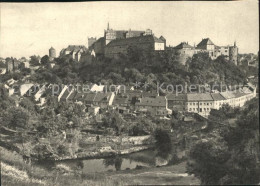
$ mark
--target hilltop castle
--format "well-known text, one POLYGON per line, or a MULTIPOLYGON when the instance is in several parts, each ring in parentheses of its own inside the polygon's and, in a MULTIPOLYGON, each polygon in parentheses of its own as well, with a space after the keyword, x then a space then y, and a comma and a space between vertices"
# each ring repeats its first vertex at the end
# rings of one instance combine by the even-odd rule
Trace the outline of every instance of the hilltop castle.
POLYGON ((169 47, 166 49, 171 51, 178 56, 178 59, 184 66, 188 58, 193 56, 193 55, 198 53, 200 52, 204 52, 208 53, 211 58, 211 59, 215 59, 220 56, 222 55, 226 57, 226 59, 227 59, 237 65, 238 55, 238 46, 237 48, 236 43, 235 41, 233 46, 226 45, 228 46, 218 46, 213 43, 209 38, 205 38, 196 46, 192 46, 187 43, 189 42, 183 42, 178 45, 174 47, 169 47))
MULTIPOLYGON (((186 64, 187 59, 198 53, 208 53, 211 59, 215 59, 220 56, 225 56, 225 58, 237 65, 238 57, 238 47, 236 46, 236 42, 234 42, 234 45, 220 46, 216 45, 208 38, 203 38, 201 42, 196 46, 192 46, 187 43, 189 42, 182 42, 178 45, 174 47, 166 46, 166 40, 162 35, 158 38, 154 35, 151 29, 141 30, 115 30, 110 27, 108 22, 107 29, 104 30, 104 36, 97 39, 93 37, 88 37, 88 50, 85 46, 79 45, 70 45, 64 49, 60 52, 60 56, 71 55, 74 60, 79 61, 84 55, 99 56, 104 56, 110 58, 116 57, 121 54, 127 54, 129 48, 131 47, 136 48, 145 52, 161 52, 166 51, 176 55, 178 61, 184 65, 186 64)), ((50 54, 55 55, 51 50, 50 54)))
POLYGON ((135 47, 139 48, 143 50, 149 50, 158 51, 164 50, 166 45, 166 41, 164 37, 162 36, 158 38, 154 36, 151 29, 148 29, 144 31, 130 30, 132 29, 126 30, 114 30, 109 27, 109 23, 108 22, 107 28, 104 32, 104 37, 101 37, 90 46, 89 47, 90 50, 95 52, 96 55, 104 55, 107 57, 114 57, 117 55, 122 54, 126 54, 129 47, 135 47))

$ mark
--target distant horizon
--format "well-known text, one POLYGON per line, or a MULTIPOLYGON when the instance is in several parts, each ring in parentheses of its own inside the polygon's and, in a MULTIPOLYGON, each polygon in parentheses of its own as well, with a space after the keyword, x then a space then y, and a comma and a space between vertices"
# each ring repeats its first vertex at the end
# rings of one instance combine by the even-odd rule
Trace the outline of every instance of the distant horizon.
POLYGON ((97 39, 103 36, 104 30, 109 22, 111 28, 115 30, 142 30, 151 29, 156 37, 164 36, 166 38, 167 46, 175 46, 182 42, 187 42, 191 45, 197 44, 204 38, 210 38, 214 44, 219 46, 228 45, 232 46, 235 41, 239 49, 240 54, 252 53, 257 55, 259 48, 259 33, 258 0, 249 0, 247 1, 213 2, 110 2, 86 2, 64 3, 0 3, 1 23, 0 57, 4 58, 9 57, 19 58, 24 57, 28 58, 33 55, 41 56, 48 55, 48 50, 52 47, 56 49, 56 54, 58 58, 60 50, 70 45, 83 45, 87 46, 88 37, 96 37, 97 39))

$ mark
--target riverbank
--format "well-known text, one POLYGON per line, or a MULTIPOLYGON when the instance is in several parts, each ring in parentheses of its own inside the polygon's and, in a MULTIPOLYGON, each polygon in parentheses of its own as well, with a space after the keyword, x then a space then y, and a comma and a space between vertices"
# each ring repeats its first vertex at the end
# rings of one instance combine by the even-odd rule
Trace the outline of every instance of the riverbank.
POLYGON ((156 185, 199 185, 200 181, 192 175, 186 174, 186 161, 174 165, 170 165, 159 167, 143 167, 139 169, 112 171, 89 173, 84 172, 70 169, 66 170, 66 166, 58 166, 55 168, 49 169, 47 170, 38 166, 24 163, 22 156, 15 152, 9 151, 7 149, 0 147, 1 163, 2 168, 1 170, 2 180, 2 184, 10 186, 23 185, 54 185, 59 186, 76 185, 81 186, 86 185, 90 186, 103 185, 109 186, 120 185, 135 185, 139 184, 156 185))
POLYGON ((154 140, 151 135, 141 136, 123 136, 103 135, 99 135, 93 134, 77 131, 68 131, 66 136, 58 135, 51 138, 34 138, 30 133, 26 133, 27 137, 26 139, 22 139, 20 132, 9 129, 5 127, 1 127, 0 133, 1 137, 0 146, 10 150, 15 151, 20 154, 24 156, 28 159, 35 161, 42 160, 50 160, 57 161, 64 160, 85 159, 104 158, 119 155, 127 154, 137 152, 148 149, 153 147, 154 140))
POLYGON ((198 185, 200 184, 200 180, 195 177, 193 176, 195 175, 188 175, 186 172, 186 167, 187 161, 182 162, 174 165, 170 165, 158 167, 144 167, 140 169, 125 170, 117 171, 110 171, 99 173, 87 174, 83 177, 94 181, 98 181, 96 180, 102 181, 104 177, 104 179, 108 179, 113 181, 119 185, 122 183, 125 183, 121 185, 143 185, 145 182, 145 185, 198 185))
POLYGON ((153 148, 153 145, 142 145, 144 146, 133 147, 126 149, 116 150, 118 151, 113 150, 106 152, 83 152, 73 155, 75 156, 70 156, 56 157, 52 160, 56 161, 71 160, 79 159, 77 160, 88 159, 96 159, 112 157, 118 155, 124 155, 133 153, 138 152, 149 149, 153 148))

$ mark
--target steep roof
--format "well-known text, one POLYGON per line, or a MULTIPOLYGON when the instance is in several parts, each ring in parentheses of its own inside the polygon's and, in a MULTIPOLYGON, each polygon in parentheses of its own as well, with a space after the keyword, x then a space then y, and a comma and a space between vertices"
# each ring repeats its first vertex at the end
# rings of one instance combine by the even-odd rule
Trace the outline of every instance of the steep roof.
POLYGON ((177 49, 190 48, 195 48, 193 47, 186 42, 181 42, 181 43, 173 48, 177 49))
POLYGON ((109 102, 109 100, 112 94, 111 92, 107 93, 96 93, 96 96, 95 96, 93 101, 98 102, 109 102))
POLYGON ((72 91, 74 90, 69 90, 68 87, 62 95, 60 99, 61 100, 66 100, 66 99, 69 95, 71 91, 72 91))
POLYGON ((167 95, 166 96, 167 100, 183 100, 183 101, 187 100, 187 94, 169 94, 167 95))
POLYGON ((190 101, 213 101, 213 99, 209 93, 188 93, 187 96, 187 100, 190 101))
POLYGON ((66 49, 66 51, 75 52, 77 53, 78 52, 81 50, 83 52, 89 50, 83 45, 69 45, 69 46, 61 51, 62 52, 64 52, 66 49))
POLYGON ((69 100, 74 100, 75 96, 76 98, 77 93, 76 89, 75 91, 74 89, 67 98, 69 100))
POLYGON ((116 30, 115 32, 117 40, 118 39, 125 38, 126 32, 128 31, 120 30, 116 30))
POLYGON ((203 48, 207 45, 214 45, 214 43, 208 38, 204 38, 206 39, 202 39, 202 40, 197 46, 197 48, 203 48))
POLYGON ((225 96, 224 98, 220 93, 211 93, 211 95, 214 101, 216 101, 225 100, 225 96))
POLYGON ((107 46, 107 47, 112 46, 117 46, 130 44, 134 44, 149 43, 149 42, 152 43, 156 42, 163 43, 164 43, 163 41, 152 35, 148 35, 146 36, 132 37, 124 39, 116 39, 111 41, 107 46))
POLYGON ((161 41, 166 41, 166 39, 162 36, 159 37, 159 39, 163 40, 161 41))
POLYGON ((145 97, 140 100, 142 101, 135 104, 138 106, 154 106, 158 107, 158 106, 162 107, 166 106, 166 100, 164 96, 159 96, 155 98, 147 97, 145 97))
POLYGON ((84 99, 85 101, 89 102, 93 102, 96 95, 96 93, 87 93, 89 94, 85 94, 84 99))
POLYGON ((244 93, 249 94, 253 92, 247 87, 243 87, 242 90, 244 93))
POLYGON ((227 99, 234 98, 235 97, 234 93, 233 93, 229 91, 225 91, 227 92, 222 92, 220 93, 223 97, 227 99))
POLYGON ((129 96, 129 100, 131 100, 135 97, 139 97, 137 98, 142 97, 142 92, 138 90, 131 90, 126 92, 124 93, 125 92, 121 92, 122 95, 126 95, 129 96))
POLYGON ((245 93, 241 91, 242 92, 238 91, 234 91, 236 92, 233 92, 234 96, 237 98, 241 97, 247 94, 245 93))
POLYGON ((116 95, 114 101, 113 100, 113 105, 116 105, 127 104, 129 99, 129 96, 125 95, 126 96, 122 95, 116 95))
POLYGON ((142 97, 157 97, 158 95, 159 94, 155 91, 149 92, 144 91, 143 93, 142 91, 142 95, 141 93, 142 97))
POLYGON ((132 37, 136 37, 140 36, 146 32, 144 31, 129 30, 128 31, 124 30, 116 30, 114 31, 117 39, 121 39, 126 38, 126 34, 128 33, 132 35, 132 37))

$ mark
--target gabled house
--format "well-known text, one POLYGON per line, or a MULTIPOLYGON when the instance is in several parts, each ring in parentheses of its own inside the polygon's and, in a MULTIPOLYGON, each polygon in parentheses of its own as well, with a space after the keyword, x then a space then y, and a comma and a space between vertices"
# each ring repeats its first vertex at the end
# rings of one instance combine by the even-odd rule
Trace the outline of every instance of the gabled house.
POLYGON ((186 108, 187 112, 192 112, 197 113, 203 116, 207 117, 209 114, 212 108, 214 108, 214 101, 210 93, 188 93, 187 96, 187 101, 186 108))
POLYGON ((182 111, 182 112, 186 110, 187 94, 173 94, 175 93, 171 94, 166 95, 166 96, 168 103, 168 108, 172 110, 182 111))
POLYGON ((129 112, 130 106, 129 97, 128 95, 124 95, 120 94, 121 95, 115 95, 115 100, 114 98, 113 103, 112 105, 120 112, 118 113, 122 113, 129 112))
POLYGON ((219 93, 211 93, 212 98, 214 102, 213 105, 214 103, 214 107, 213 108, 218 110, 218 108, 219 110, 226 101, 226 98, 224 97, 219 93))
POLYGON ((86 106, 90 107, 91 106, 99 106, 101 108, 107 108, 107 107, 112 105, 115 95, 114 93, 108 93, 98 92, 96 93, 91 93, 85 94, 84 99, 84 103, 85 101, 86 106))
POLYGON ((166 97, 162 96, 159 96, 154 98, 150 97, 144 97, 140 99, 140 102, 137 102, 135 105, 137 111, 141 112, 150 113, 153 115, 161 116, 165 116, 172 113, 173 112, 169 109, 168 108, 167 101, 166 97))

